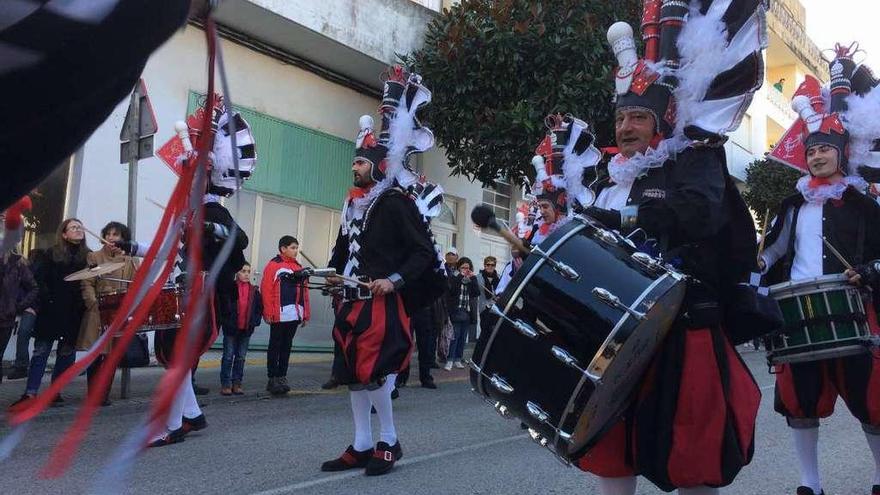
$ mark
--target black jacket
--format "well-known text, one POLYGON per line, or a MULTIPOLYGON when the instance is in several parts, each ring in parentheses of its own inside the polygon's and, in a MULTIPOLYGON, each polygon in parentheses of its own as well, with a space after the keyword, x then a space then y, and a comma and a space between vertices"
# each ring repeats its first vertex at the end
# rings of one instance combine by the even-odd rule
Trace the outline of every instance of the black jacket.
MULTIPOLYGON (((755 230, 747 207, 728 173, 723 148, 703 148, 686 148, 661 167, 652 169, 633 184, 627 204, 638 204, 637 227, 643 229, 648 237, 656 241, 656 247, 666 261, 671 261, 683 271, 700 281, 706 297, 722 300, 728 288, 748 280, 749 273, 754 270, 756 257, 755 230)), ((597 182, 596 195, 610 184, 606 178, 597 182)))
POLYGON ((36 339, 47 340, 61 339, 73 345, 77 338, 85 306, 82 296, 81 281, 64 281, 64 277, 86 267, 86 256, 63 256, 70 253, 58 253, 54 248, 46 254, 45 259, 36 267, 35 276, 39 290, 39 306, 33 334, 36 339))
POLYGON ((262 322, 262 312, 263 308, 261 295, 259 289, 251 284, 250 289, 250 312, 247 323, 247 327, 243 329, 238 328, 238 320, 239 316, 238 312, 239 294, 238 288, 234 284, 234 290, 228 291, 217 296, 220 323, 224 335, 233 335, 241 330, 245 330, 250 336, 256 327, 262 322))
POLYGON ((448 279, 448 290, 446 296, 446 304, 450 315, 454 314, 458 309, 459 305, 459 300, 463 291, 466 291, 469 299, 468 310, 468 314, 472 323, 476 323, 478 310, 477 306, 480 293, 480 287, 476 276, 471 276, 468 283, 463 283, 464 277, 460 272, 448 279))
MULTIPOLYGON (((399 274, 404 282, 401 292, 409 311, 431 303, 434 299, 422 297, 423 285, 432 284, 434 266, 437 256, 428 231, 414 202, 396 188, 391 188, 381 194, 369 210, 360 237, 361 273, 373 280, 386 278, 395 273, 399 274)), ((342 274, 349 258, 349 240, 340 228, 329 264, 342 274)))
POLYGON ((5 258, 0 254, 0 328, 13 327, 16 316, 28 308, 36 305, 38 289, 32 273, 29 267, 18 254, 11 253, 5 258))
MULTIPOLYGON (((231 254, 221 269, 217 281, 217 293, 228 292, 234 289, 235 274, 243 267, 246 261, 243 252, 247 248, 249 241, 248 237, 239 226, 231 254)), ((231 231, 237 224, 227 209, 218 203, 210 202, 205 204, 205 213, 204 221, 221 224, 231 231)), ((216 237, 207 232, 203 241, 203 269, 209 269, 218 256, 225 240, 216 237)))

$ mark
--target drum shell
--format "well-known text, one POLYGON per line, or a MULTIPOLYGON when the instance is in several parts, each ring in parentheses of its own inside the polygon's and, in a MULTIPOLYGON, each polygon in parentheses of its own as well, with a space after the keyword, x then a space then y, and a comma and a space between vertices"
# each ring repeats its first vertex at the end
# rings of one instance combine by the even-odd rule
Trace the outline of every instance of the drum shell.
POLYGON ((865 308, 870 302, 860 290, 849 283, 847 277, 837 274, 778 284, 769 287, 770 296, 778 301, 786 326, 779 332, 764 339, 769 363, 774 364, 805 362, 841 357, 868 352, 867 342, 871 333, 865 308), (852 321, 823 322, 817 321, 830 315, 844 316, 852 314, 852 321))
POLYGON ((558 455, 570 459, 578 457, 592 445, 620 412, 647 365, 656 347, 673 321, 684 295, 684 282, 681 277, 663 270, 651 270, 633 259, 634 247, 586 220, 577 220, 559 229, 540 246, 552 257, 571 266, 581 275, 577 281, 567 280, 536 255, 529 256, 498 303, 509 319, 522 319, 541 334, 536 340, 526 336, 502 318, 492 330, 480 336, 472 359, 479 372, 472 370, 471 381, 476 391, 505 409, 551 441, 558 455), (649 314, 653 321, 647 330, 645 323, 603 302, 591 292, 598 286, 612 293, 629 306, 649 314), (602 384, 598 385, 581 371, 555 357, 552 350, 556 345, 575 358, 582 370, 592 362, 599 363, 604 370, 585 370, 602 376, 602 384), (499 375, 514 388, 512 393, 504 393, 490 383, 492 375, 499 375), (527 402, 537 405, 550 416, 549 422, 539 422, 528 410, 527 402), (564 442, 557 434, 557 429, 573 435, 572 442, 564 442), (626 343, 638 329, 641 336, 626 343))

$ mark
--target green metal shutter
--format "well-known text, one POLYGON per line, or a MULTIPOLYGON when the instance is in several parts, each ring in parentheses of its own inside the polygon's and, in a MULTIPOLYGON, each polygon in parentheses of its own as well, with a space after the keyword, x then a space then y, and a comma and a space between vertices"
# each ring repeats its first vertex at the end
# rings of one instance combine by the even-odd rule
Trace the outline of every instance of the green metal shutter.
MULTIPOLYGON (((341 208, 345 194, 351 185, 351 162, 354 150, 353 142, 264 114, 247 108, 235 106, 251 126, 255 137, 259 164, 254 174, 244 185, 245 190, 268 194, 336 209, 341 208)), ((187 114, 191 113, 203 102, 203 95, 190 91, 189 96, 187 114)))

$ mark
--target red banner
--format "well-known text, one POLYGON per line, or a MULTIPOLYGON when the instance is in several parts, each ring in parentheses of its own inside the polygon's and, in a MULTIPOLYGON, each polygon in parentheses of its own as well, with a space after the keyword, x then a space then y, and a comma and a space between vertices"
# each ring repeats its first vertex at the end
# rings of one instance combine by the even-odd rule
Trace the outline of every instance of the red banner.
POLYGON ((806 132, 806 127, 804 121, 799 118, 783 136, 768 155, 768 158, 788 166, 805 173, 810 173, 806 161, 805 150, 803 142, 803 136, 806 132))

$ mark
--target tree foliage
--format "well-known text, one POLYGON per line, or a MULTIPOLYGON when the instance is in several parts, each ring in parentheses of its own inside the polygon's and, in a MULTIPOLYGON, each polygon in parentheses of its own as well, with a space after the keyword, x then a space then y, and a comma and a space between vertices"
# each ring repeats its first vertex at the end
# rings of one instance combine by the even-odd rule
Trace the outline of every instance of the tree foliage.
POLYGON ((769 209, 771 219, 781 203, 782 200, 796 192, 795 184, 802 174, 796 170, 765 158, 751 163, 746 170, 746 183, 748 190, 742 195, 747 204, 756 214, 759 223, 759 227, 763 228, 763 224, 766 213, 769 209))
POLYGON ((543 118, 550 113, 571 113, 592 124, 600 145, 613 143, 613 69, 616 64, 605 37, 607 26, 620 19, 638 27, 642 2, 635 0, 552 0, 538 1, 516 0, 464 0, 459 4, 446 10, 428 26, 424 48, 403 58, 404 62, 422 75, 433 92, 433 103, 427 107, 426 119, 446 153, 452 172, 487 183, 504 177, 516 180, 530 172, 530 159, 544 131, 543 118))

